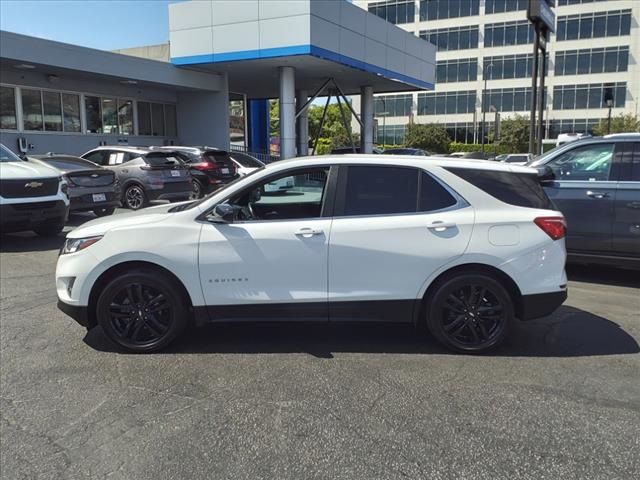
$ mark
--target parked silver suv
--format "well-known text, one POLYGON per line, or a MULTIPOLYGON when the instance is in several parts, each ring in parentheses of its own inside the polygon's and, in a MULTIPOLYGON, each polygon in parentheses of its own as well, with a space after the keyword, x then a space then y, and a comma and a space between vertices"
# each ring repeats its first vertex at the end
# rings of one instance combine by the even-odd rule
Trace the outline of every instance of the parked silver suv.
POLYGON ((116 174, 122 190, 122 205, 133 210, 137 210, 145 206, 150 202, 160 200, 176 201, 187 200, 192 192, 192 179, 188 167, 171 152, 167 152, 140 147, 103 146, 89 151, 82 155, 84 159, 113 170, 116 174))

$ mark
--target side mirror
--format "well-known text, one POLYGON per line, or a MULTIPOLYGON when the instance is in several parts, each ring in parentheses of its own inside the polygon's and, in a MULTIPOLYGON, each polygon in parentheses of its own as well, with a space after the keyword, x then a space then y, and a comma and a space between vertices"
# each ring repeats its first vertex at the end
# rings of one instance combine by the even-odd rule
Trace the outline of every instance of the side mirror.
POLYGON ((235 218, 235 210, 233 206, 226 204, 219 204, 214 208, 212 216, 212 221, 215 223, 223 223, 228 224, 233 222, 235 218))
POLYGON ((537 167, 538 174, 538 178, 541 183, 555 180, 555 175, 552 169, 548 166, 539 166, 541 167, 537 167))

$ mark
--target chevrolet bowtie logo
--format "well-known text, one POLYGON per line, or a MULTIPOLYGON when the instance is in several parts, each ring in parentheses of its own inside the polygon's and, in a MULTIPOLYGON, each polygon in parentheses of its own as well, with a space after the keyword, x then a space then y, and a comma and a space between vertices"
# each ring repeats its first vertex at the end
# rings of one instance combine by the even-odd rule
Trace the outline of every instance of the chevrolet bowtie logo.
POLYGON ((43 186, 43 184, 42 182, 32 181, 24 184, 25 187, 28 188, 38 188, 42 186, 43 186))

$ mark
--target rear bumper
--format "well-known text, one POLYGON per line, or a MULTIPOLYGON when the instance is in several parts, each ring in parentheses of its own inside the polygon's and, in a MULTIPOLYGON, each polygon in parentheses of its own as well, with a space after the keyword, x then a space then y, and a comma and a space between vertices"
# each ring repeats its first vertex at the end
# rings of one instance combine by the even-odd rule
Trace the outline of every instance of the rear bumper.
POLYGON ((75 197, 73 195, 70 199, 70 211, 74 211, 91 210, 100 208, 117 207, 121 206, 121 203, 117 195, 111 192, 104 192, 108 200, 100 202, 94 202, 92 199, 92 194, 87 194, 75 197))
POLYGON ((159 200, 178 201, 188 199, 192 192, 192 186, 191 179, 187 181, 175 182, 167 182, 164 184, 164 188, 156 190, 150 189, 145 189, 145 193, 149 201, 159 200))
POLYGON ((57 306, 59 310, 60 310, 73 319, 78 323, 83 326, 88 328, 89 324, 88 317, 88 308, 85 306, 76 306, 70 305, 58 300, 57 306))
POLYGON ((520 320, 530 320, 543 317, 551 314, 566 300, 568 295, 567 290, 542 294, 524 295, 522 297, 522 310, 520 313, 520 320))
POLYGON ((7 233, 28 230, 37 226, 56 225, 65 224, 69 208, 62 199, 57 201, 52 201, 25 203, 8 204, 0 205, 0 226, 3 232, 7 233))

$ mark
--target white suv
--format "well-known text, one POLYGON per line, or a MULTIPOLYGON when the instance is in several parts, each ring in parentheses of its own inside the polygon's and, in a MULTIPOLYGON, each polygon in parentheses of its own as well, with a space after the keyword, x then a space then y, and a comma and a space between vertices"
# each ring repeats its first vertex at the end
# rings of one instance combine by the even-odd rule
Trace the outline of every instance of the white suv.
POLYGON ((32 230, 39 235, 46 236, 53 236, 59 234, 63 229, 68 216, 69 206, 68 186, 61 176, 59 171, 40 162, 23 160, 0 143, 0 233, 5 233, 32 230))
POLYGON ((92 221, 69 233, 57 264, 56 281, 60 308, 89 329, 100 324, 107 335, 124 349, 139 352, 155 351, 171 343, 189 323, 259 320, 304 320, 340 322, 359 320, 422 323, 447 347, 462 352, 482 352, 501 344, 515 318, 524 320, 551 314, 566 298, 564 219, 545 194, 533 169, 492 162, 429 158, 357 155, 316 157, 277 162, 241 178, 199 201, 157 207, 92 221), (283 191, 265 192, 267 184, 285 179, 294 186, 283 191))

